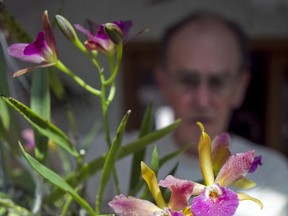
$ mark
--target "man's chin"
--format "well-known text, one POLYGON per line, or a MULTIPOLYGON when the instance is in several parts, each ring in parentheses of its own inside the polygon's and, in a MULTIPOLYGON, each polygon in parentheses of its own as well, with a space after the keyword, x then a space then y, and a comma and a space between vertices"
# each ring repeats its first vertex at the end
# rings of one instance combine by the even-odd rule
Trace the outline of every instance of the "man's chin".
MULTIPOLYGON (((196 124, 198 123, 187 123, 189 124, 184 124, 178 129, 183 130, 182 133, 185 137, 189 137, 194 140, 196 139, 198 141, 200 137, 201 133, 200 127, 196 124)), ((204 122, 199 121, 204 127, 206 133, 212 138, 217 135, 221 133, 220 129, 219 131, 220 126, 213 123, 213 121, 202 121, 204 122)))

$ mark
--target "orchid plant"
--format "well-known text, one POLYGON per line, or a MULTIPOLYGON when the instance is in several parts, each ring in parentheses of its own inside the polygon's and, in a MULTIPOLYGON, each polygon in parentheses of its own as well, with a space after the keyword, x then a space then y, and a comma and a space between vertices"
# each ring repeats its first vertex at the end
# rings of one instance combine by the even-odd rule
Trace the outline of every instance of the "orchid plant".
MULTIPOLYGON (((14 72, 13 77, 18 77, 36 70, 32 75, 32 81, 30 93, 31 105, 26 105, 11 95, 7 84, 9 77, 1 70, 0 128, 1 160, 5 162, 1 170, 9 177, 14 178, 13 169, 21 170, 20 180, 26 184, 31 184, 29 203, 17 203, 22 198, 16 199, 7 191, 0 194, 0 214, 15 215, 102 215, 103 197, 109 178, 113 179, 118 195, 108 205, 119 215, 171 215, 175 216, 198 215, 216 215, 227 216, 235 213, 240 200, 251 200, 257 203, 262 207, 262 203, 257 199, 243 193, 236 193, 227 187, 232 184, 242 188, 249 188, 255 185, 254 181, 244 178, 247 172, 254 171, 261 162, 261 158, 255 157, 254 151, 232 155, 228 149, 229 137, 225 134, 215 138, 211 144, 209 135, 205 133, 203 126, 199 123, 202 133, 199 144, 199 157, 204 184, 182 179, 169 175, 163 180, 158 181, 155 172, 144 163, 144 151, 148 145, 172 132, 179 125, 180 119, 166 127, 156 131, 152 130, 153 106, 149 105, 144 115, 138 138, 124 145, 122 139, 124 135, 127 122, 131 111, 129 110, 120 122, 114 135, 111 129, 109 115, 109 108, 115 96, 116 88, 116 78, 120 69, 124 44, 128 41, 128 34, 132 26, 132 21, 117 21, 101 24, 90 22, 90 29, 78 24, 72 25, 67 18, 60 15, 55 16, 56 23, 66 38, 91 61, 98 75, 100 86, 92 86, 83 79, 61 60, 50 20, 47 11, 43 12, 42 23, 43 27, 34 40, 30 40, 27 35, 12 18, 7 10, 3 15, 6 20, 4 27, 9 30, 12 35, 19 39, 25 38, 25 43, 15 43, 8 47, 7 53, 11 56, 34 65, 14 72), (82 142, 75 139, 71 131, 65 131, 52 122, 51 115, 51 90, 60 101, 65 97, 65 89, 59 77, 54 69, 67 75, 78 85, 100 100, 102 111, 101 125, 103 125, 107 150, 103 155, 88 162, 84 160, 85 154, 90 148, 82 142), (135 181, 139 179, 147 184, 155 202, 149 201, 146 195, 140 199, 135 197, 122 195, 115 166, 117 160, 132 154, 133 156, 132 172, 130 178, 133 182, 129 190, 136 194, 142 189, 142 184, 136 185, 135 181), (93 203, 87 201, 85 191, 85 182, 98 171, 101 171, 99 187, 93 203), (30 129, 21 128, 17 123, 15 113, 20 115, 31 125, 30 129), (110 72, 106 72, 99 59, 100 54, 108 59, 110 72), (64 166, 57 169, 48 162, 58 158, 64 166), (169 201, 167 201, 160 187, 169 189, 171 193, 169 201), (81 40, 76 30, 85 35, 85 39, 81 40), (141 160, 141 170, 134 167, 138 165, 141 160)), ((158 158, 157 150, 152 156, 152 161, 163 162, 175 157, 188 148, 186 146, 177 151, 169 153, 163 158, 158 158)), ((86 137, 95 137, 96 132, 93 127, 86 137)), ((4 188, 7 182, 3 182, 4 188)))
MULTIPOLYGON (((115 166, 116 161, 131 154, 138 160, 144 159, 138 153, 145 150, 146 146, 150 144, 171 132, 178 126, 179 120, 165 128, 158 130, 152 130, 153 109, 152 104, 148 107, 143 119, 138 138, 129 143, 122 144, 122 139, 130 113, 130 109, 120 122, 116 132, 111 131, 109 115, 109 108, 115 96, 116 90, 116 78, 120 69, 123 47, 128 39, 128 33, 132 26, 132 21, 117 21, 102 24, 90 23, 92 27, 88 29, 79 24, 72 25, 66 18, 60 15, 55 16, 56 23, 66 38, 89 59, 94 67, 100 83, 99 87, 90 85, 64 63, 58 53, 58 48, 51 23, 47 11, 44 11, 42 19, 42 29, 37 35, 35 39, 29 42, 29 37, 15 21, 9 12, 5 10, 4 17, 10 22, 5 22, 6 27, 15 38, 24 39, 26 43, 16 43, 9 46, 4 54, 32 64, 33 66, 18 70, 12 76, 16 78, 33 71, 30 95, 31 105, 26 105, 15 98, 11 96, 7 83, 9 78, 1 71, 0 128, 1 160, 5 162, 5 156, 13 161, 4 164, 1 170, 5 173, 5 180, 11 175, 11 181, 16 178, 11 170, 21 170, 20 181, 26 185, 30 184, 29 193, 30 200, 26 203, 18 203, 22 198, 17 199, 7 192, 0 195, 0 214, 27 215, 80 215, 84 212, 90 216, 103 214, 101 207, 104 205, 102 199, 108 181, 111 177, 119 193, 118 176, 115 166), (83 142, 87 140, 95 140, 98 131, 93 126, 84 141, 75 139, 75 131, 64 131, 52 122, 51 115, 51 96, 50 91, 54 92, 58 100, 65 100, 65 89, 54 68, 67 75, 76 82, 75 83, 100 100, 102 111, 102 118, 100 124, 103 128, 108 151, 88 162, 85 161, 85 152, 89 151, 89 144, 83 142), (101 170, 101 175, 95 196, 94 203, 86 200, 85 184, 90 177, 101 170), (19 114, 30 124, 31 128, 27 129, 19 126, 12 110, 19 114), (110 73, 98 58, 102 55, 108 59, 110 73), (54 168, 51 163, 54 159, 62 161, 54 168), (81 40, 76 30, 83 34, 88 38, 81 40), (28 179, 24 181, 24 174, 28 179), (16 34, 12 29, 17 29, 16 34), (12 160, 8 155, 12 154, 12 160), (59 167, 60 163, 64 167, 59 167)), ((134 170, 132 179, 140 178, 141 173, 134 170)), ((2 183, 5 190, 7 182, 2 183)), ((70 124, 74 122, 72 114, 70 124)), ((96 145, 103 145, 102 141, 96 145)), ((71 116, 71 109, 68 114, 71 116)))

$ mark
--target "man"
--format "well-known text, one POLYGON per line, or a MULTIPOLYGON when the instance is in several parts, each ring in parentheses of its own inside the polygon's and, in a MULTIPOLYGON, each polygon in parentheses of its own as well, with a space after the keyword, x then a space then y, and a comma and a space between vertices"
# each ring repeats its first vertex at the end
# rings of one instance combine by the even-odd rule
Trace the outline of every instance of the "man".
MULTIPOLYGON (((174 26, 168 30, 163 42, 162 57, 162 64, 157 73, 157 78, 161 90, 166 100, 173 108, 177 117, 181 118, 183 122, 176 134, 177 144, 182 145, 190 142, 197 143, 199 138, 199 133, 194 133, 198 128, 196 122, 201 121, 204 125, 207 132, 213 137, 227 129, 231 115, 233 110, 241 105, 243 98, 249 79, 247 49, 242 41, 244 37, 240 32, 232 32, 228 27, 229 24, 232 29, 232 24, 224 23, 220 20, 215 20, 213 16, 209 17, 203 17, 195 15, 174 26)), ((234 30, 237 28, 233 26, 234 30)))
MULTIPOLYGON (((175 176, 179 178, 195 180, 201 177, 196 155, 197 145, 200 135, 200 130, 196 123, 198 121, 202 122, 206 131, 212 138, 221 133, 227 131, 232 112, 241 105, 250 79, 248 51, 245 36, 237 25, 219 16, 208 14, 196 14, 186 18, 169 28, 164 36, 161 54, 161 64, 156 71, 156 78, 164 98, 174 111, 177 118, 181 118, 182 122, 173 135, 173 142, 159 143, 159 152, 176 149, 188 143, 195 144, 193 149, 180 157, 178 169, 175 176)), ((264 209, 260 210, 259 206, 250 201, 241 202, 236 215, 288 215, 288 187, 286 183, 288 176, 287 160, 281 155, 271 150, 252 143, 232 134, 231 153, 243 152, 254 148, 257 155, 263 155, 263 165, 254 173, 247 177, 257 182, 257 186, 246 193, 261 200, 264 205, 264 209)), ((163 172, 170 170, 166 167, 163 172)), ((168 167, 172 166, 171 162, 168 167)))

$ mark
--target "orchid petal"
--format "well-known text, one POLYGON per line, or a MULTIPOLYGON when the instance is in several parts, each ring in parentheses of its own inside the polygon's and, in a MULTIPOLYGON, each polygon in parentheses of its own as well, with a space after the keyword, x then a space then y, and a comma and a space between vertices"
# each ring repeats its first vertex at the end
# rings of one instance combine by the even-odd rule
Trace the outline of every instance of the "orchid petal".
POLYGON ((206 186, 203 185, 199 183, 195 182, 194 181, 194 186, 193 190, 192 195, 197 195, 201 194, 201 193, 206 186))
POLYGON ((39 64, 45 61, 45 58, 39 53, 31 55, 25 55, 24 52, 25 48, 30 44, 22 43, 17 43, 15 44, 14 44, 9 47, 8 48, 8 54, 14 57, 22 60, 23 61, 35 63, 39 64))
POLYGON ((183 211, 182 209, 182 213, 186 216, 193 216, 192 211, 191 213, 191 209, 188 205, 186 208, 185 207, 183 211))
POLYGON ((48 45, 52 51, 53 55, 54 55, 54 59, 57 59, 57 51, 55 39, 52 29, 49 19, 48 14, 48 10, 44 11, 42 19, 42 26, 45 33, 45 38, 48 45))
POLYGON ((256 186, 256 183, 253 181, 244 177, 240 179, 232 184, 232 186, 243 189, 248 189, 252 188, 256 186))
POLYGON ((244 153, 240 153, 233 155, 230 156, 222 167, 217 176, 214 183, 218 183, 222 186, 228 186, 245 176, 251 167, 251 166, 253 162, 255 153, 253 149, 244 153))
POLYGON ((94 36, 92 34, 89 30, 85 28, 81 25, 79 24, 75 24, 74 27, 81 32, 85 34, 88 38, 88 39, 92 40, 90 39, 93 39, 94 36))
POLYGON ((107 204, 113 209, 116 214, 121 215, 133 215, 137 216, 144 215, 151 216, 158 215, 162 215, 160 214, 165 212, 154 204, 146 200, 139 199, 132 197, 126 197, 125 195, 121 194, 116 196, 115 196, 112 201, 111 201, 107 204))
POLYGON ((188 202, 189 199, 192 193, 194 186, 194 182, 175 178, 171 174, 164 179, 165 180, 160 180, 159 185, 160 186, 167 188, 169 188, 172 193, 171 192, 170 200, 168 206, 169 207, 171 207, 171 209, 176 210, 181 209, 187 206, 188 202))
POLYGON ((244 193, 238 193, 238 199, 241 201, 246 200, 250 200, 256 203, 260 206, 261 210, 263 207, 263 203, 259 200, 244 193))
POLYGON ((262 165, 262 156, 256 156, 254 159, 253 163, 249 171, 247 172, 252 173, 256 171, 258 167, 262 165))
POLYGON ((210 188, 206 187, 201 194, 193 199, 191 207, 191 210, 194 216, 203 216, 201 215, 210 216, 220 215, 223 216, 230 216, 234 214, 239 204, 239 202, 237 194, 233 191, 229 189, 219 186, 220 190, 221 190, 221 194, 217 194, 216 197, 213 197, 214 194, 210 196, 210 194, 207 195, 207 191, 210 188))
MULTIPOLYGON (((169 210, 170 216, 186 216, 181 212, 175 212, 170 209, 169 210)), ((166 215, 166 214, 165 213, 165 215, 166 215)))
POLYGON ((96 39, 98 40, 88 40, 84 43, 87 49, 92 50, 96 50, 100 51, 104 53, 108 53, 113 52, 115 48, 115 44, 112 41, 108 40, 96 39))
POLYGON ((158 207, 162 208, 163 209, 166 205, 166 204, 162 195, 161 191, 157 182, 157 178, 154 172, 142 161, 141 164, 141 170, 142 176, 147 184, 148 187, 158 207))
POLYGON ((113 24, 117 25, 120 29, 124 38, 125 38, 133 24, 132 21, 128 20, 124 21, 114 21, 113 24))
POLYGON ((43 31, 41 32, 39 32, 36 38, 32 43, 27 45, 24 49, 23 52, 24 56, 29 56, 34 58, 37 59, 31 62, 36 62, 38 58, 41 59, 42 57, 43 61, 39 63, 46 62, 53 62, 57 60, 57 59, 53 53, 52 49, 48 46, 45 40, 45 32, 43 31))
POLYGON ((17 77, 21 75, 25 74, 31 71, 36 69, 41 68, 49 67, 55 65, 55 63, 48 63, 46 64, 38 65, 31 67, 19 70, 13 74, 13 77, 17 77))
POLYGON ((222 166, 229 157, 230 155, 231 157, 231 153, 229 149, 229 145, 231 141, 231 139, 228 133, 224 133, 215 137, 212 142, 212 152, 211 156, 213 167, 214 175, 217 175, 222 166))
POLYGON ((204 130, 204 126, 199 122, 197 122, 202 132, 198 146, 199 159, 201 172, 204 179, 206 185, 212 185, 214 182, 214 177, 212 164, 211 155, 211 141, 209 136, 204 130))

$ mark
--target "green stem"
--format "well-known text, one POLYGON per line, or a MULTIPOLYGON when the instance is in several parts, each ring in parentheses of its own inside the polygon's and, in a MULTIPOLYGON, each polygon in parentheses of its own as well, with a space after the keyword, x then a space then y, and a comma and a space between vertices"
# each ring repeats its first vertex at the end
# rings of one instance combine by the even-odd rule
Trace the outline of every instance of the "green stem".
MULTIPOLYGON (((119 68, 121 62, 123 50, 123 44, 119 44, 118 46, 117 44, 117 56, 116 63, 112 70, 111 76, 104 82, 104 85, 107 86, 111 84, 115 79, 117 74, 118 74, 119 68)), ((111 65, 111 60, 110 63, 111 65)))
MULTIPOLYGON (((105 131, 105 136, 107 144, 109 148, 111 147, 110 128, 109 126, 108 111, 109 106, 113 100, 116 92, 115 81, 116 76, 118 73, 120 63, 122 56, 122 50, 123 46, 119 45, 117 48, 117 61, 115 65, 114 62, 114 56, 107 56, 109 57, 109 61, 110 67, 112 71, 110 78, 107 80, 105 80, 104 72, 103 69, 99 70, 100 74, 101 88, 101 101, 103 118, 105 131), (106 99, 106 88, 110 85, 111 85, 108 97, 106 99)), ((96 199, 95 207, 96 205, 96 212, 100 214, 101 209, 102 197, 104 189, 101 184, 96 199)), ((115 167, 113 165, 112 172, 112 173, 117 192, 118 193, 120 193, 119 181, 115 167)))
POLYGON ((108 98, 107 99, 107 106, 108 104, 108 107, 113 100, 116 92, 116 88, 115 83, 114 81, 111 85, 111 86, 108 98))
POLYGON ((73 200, 72 196, 69 196, 64 204, 62 208, 61 213, 60 215, 63 216, 67 215, 67 213, 71 204, 73 200))
POLYGON ((92 55, 94 54, 92 53, 86 49, 86 48, 81 41, 77 38, 75 38, 75 40, 73 42, 74 45, 87 56, 91 59, 93 63, 96 67, 99 72, 101 69, 101 68, 97 60, 95 59, 96 55, 92 55))
POLYGON ((78 76, 70 70, 59 60, 58 60, 54 66, 63 72, 68 75, 77 83, 82 87, 88 91, 89 92, 96 96, 101 96, 101 92, 98 90, 89 85, 83 80, 78 76))
POLYGON ((112 146, 111 145, 110 131, 108 115, 108 107, 109 107, 106 101, 106 88, 103 83, 104 83, 105 79, 104 75, 104 71, 102 69, 100 72, 101 90, 101 105, 103 117, 105 133, 105 137, 108 147, 112 146))

